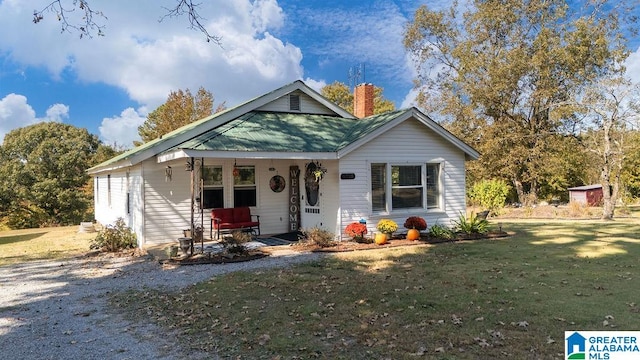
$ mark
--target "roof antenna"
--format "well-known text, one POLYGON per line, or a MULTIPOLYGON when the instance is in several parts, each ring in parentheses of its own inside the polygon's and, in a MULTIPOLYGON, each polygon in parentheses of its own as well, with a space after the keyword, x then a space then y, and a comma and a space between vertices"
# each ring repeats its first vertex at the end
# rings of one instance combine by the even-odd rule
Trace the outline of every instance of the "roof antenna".
POLYGON ((349 85, 352 89, 356 86, 362 83, 366 82, 365 73, 365 64, 363 63, 358 64, 358 65, 350 67, 348 72, 349 84, 349 85))

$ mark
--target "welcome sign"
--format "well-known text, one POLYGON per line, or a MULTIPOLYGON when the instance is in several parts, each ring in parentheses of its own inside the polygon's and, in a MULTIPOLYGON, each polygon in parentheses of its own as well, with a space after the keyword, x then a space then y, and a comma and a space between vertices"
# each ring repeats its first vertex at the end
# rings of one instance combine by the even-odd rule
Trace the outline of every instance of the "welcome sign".
POLYGON ((299 229, 300 221, 300 192, 299 181, 300 171, 298 166, 290 166, 290 170, 289 203, 289 231, 296 231, 299 229))

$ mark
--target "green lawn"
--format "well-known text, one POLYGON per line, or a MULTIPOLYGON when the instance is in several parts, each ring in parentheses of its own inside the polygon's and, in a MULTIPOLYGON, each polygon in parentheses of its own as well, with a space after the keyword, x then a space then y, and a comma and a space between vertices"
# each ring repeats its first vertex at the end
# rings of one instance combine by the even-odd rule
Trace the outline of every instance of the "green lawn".
POLYGON ((487 359, 562 358, 564 350, 563 331, 568 330, 640 330, 640 289, 637 285, 640 260, 640 226, 634 218, 609 222, 501 221, 504 230, 516 232, 511 238, 345 253, 314 263, 255 273, 235 273, 219 277, 177 293, 152 290, 119 294, 111 299, 114 306, 145 321, 149 319, 178 333, 177 339, 187 347, 219 353, 224 358, 274 358, 377 359, 452 358, 487 359))
POLYGON ((90 240, 96 236, 96 233, 78 233, 78 226, 70 226, 66 227, 45 228, 22 230, 0 231, 0 266, 4 266, 17 263, 34 260, 58 259, 75 256, 88 252, 90 240))

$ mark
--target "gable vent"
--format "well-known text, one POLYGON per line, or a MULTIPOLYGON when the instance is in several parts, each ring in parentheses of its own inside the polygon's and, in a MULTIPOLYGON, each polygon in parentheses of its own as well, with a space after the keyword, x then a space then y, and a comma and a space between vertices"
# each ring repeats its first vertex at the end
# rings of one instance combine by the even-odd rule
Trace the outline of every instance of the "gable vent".
POLYGON ((289 96, 289 100, 290 110, 300 111, 300 96, 295 94, 290 94, 289 96))

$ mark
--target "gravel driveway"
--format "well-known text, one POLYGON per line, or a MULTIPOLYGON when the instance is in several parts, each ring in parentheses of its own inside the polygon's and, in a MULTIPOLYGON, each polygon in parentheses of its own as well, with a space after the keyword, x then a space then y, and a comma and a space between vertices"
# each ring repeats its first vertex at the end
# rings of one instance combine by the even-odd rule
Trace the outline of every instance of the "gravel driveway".
MULTIPOLYGON (((146 257, 139 258, 123 257, 86 257, 61 261, 39 261, 16 265, 0 267, 0 359, 184 359, 186 354, 171 341, 171 336, 152 324, 133 323, 107 307, 108 293, 148 287, 154 288, 177 289, 229 272, 287 266, 291 264, 319 259, 320 254, 292 252, 276 252, 272 256, 247 262, 221 265, 195 265, 164 269, 158 262, 146 257)), ((200 357, 217 358, 216 354, 189 354, 189 358, 200 357)))

